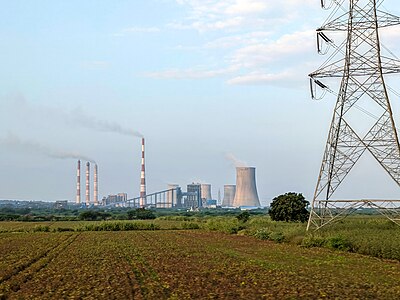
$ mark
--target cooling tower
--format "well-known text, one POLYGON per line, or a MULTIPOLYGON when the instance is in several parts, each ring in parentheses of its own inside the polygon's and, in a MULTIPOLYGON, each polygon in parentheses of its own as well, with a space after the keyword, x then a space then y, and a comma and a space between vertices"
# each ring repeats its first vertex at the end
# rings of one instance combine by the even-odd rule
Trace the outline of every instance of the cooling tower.
POLYGON ((145 173, 145 141, 143 137, 142 139, 142 151, 141 170, 141 175, 140 194, 140 207, 145 207, 146 203, 146 192, 145 173))
POLYGON ((94 169, 94 184, 93 195, 93 199, 94 205, 98 206, 98 168, 97 164, 95 164, 94 169))
POLYGON ((89 206, 90 204, 90 184, 89 186, 90 180, 90 164, 91 163, 87 162, 86 167, 86 206, 89 206))
POLYGON ((208 200, 212 200, 211 189, 211 184, 201 184, 201 199, 208 200))
POLYGON ((179 186, 178 184, 168 184, 167 190, 168 189, 166 202, 163 207, 168 208, 172 208, 173 206, 177 206, 177 193, 176 188, 180 187, 179 186), (170 190, 174 189, 173 190, 173 191, 170 190))
POLYGON ((255 167, 237 167, 236 170, 237 174, 236 181, 236 191, 233 204, 234 207, 249 206, 256 207, 260 207, 260 203, 259 200, 256 186, 255 171, 255 167))
POLYGON ((222 202, 222 206, 225 207, 231 207, 233 206, 236 190, 236 185, 224 185, 224 197, 222 202))
POLYGON ((81 188, 80 184, 81 180, 80 175, 81 166, 81 162, 82 161, 78 160, 77 165, 77 189, 76 200, 76 204, 80 204, 81 202, 81 188))

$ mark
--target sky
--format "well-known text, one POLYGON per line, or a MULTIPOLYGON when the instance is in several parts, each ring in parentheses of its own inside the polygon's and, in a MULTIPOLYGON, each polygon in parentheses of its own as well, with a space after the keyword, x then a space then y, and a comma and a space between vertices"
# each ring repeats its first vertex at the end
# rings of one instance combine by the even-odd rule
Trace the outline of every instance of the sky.
MULTIPOLYGON (((129 197, 138 197, 140 182, 140 135, 146 137, 146 176, 148 193, 164 190, 170 182, 179 184, 185 189, 186 184, 196 182, 212 184, 212 196, 217 199, 219 189, 223 197, 223 184, 235 184, 235 167, 232 156, 256 168, 257 188, 262 205, 268 205, 275 196, 291 191, 302 193, 311 201, 316 184, 335 99, 330 95, 319 101, 311 101, 307 75, 318 68, 326 58, 316 53, 315 29, 322 25, 331 11, 321 10, 320 1, 302 0, 275 1, 265 0, 130 0, 106 1, 2 0, 0 14, 0 199, 47 200, 76 200, 76 159, 96 161, 99 167, 99 197, 127 191, 129 197)), ((398 188, 368 155, 355 168, 337 192, 339 197, 398 197, 398 188)), ((396 53, 400 53, 400 46, 394 42, 399 36, 397 28, 383 34, 385 43, 396 53)), ((383 8, 399 16, 400 5, 396 0, 386 0, 383 8)), ((398 97, 392 96, 395 119, 399 124, 398 97)), ((396 86, 398 78, 391 81, 396 86)))

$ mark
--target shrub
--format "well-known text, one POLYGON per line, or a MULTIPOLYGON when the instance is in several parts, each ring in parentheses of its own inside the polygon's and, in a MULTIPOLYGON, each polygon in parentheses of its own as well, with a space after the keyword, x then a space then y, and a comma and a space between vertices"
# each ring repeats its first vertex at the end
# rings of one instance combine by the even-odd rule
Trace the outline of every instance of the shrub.
POLYGON ((283 233, 279 232, 272 232, 270 235, 269 239, 272 241, 279 243, 283 242, 285 237, 283 233))
POLYGON ((307 248, 316 247, 323 247, 325 244, 325 240, 323 237, 319 236, 316 236, 310 235, 308 236, 307 236, 303 239, 301 244, 302 246, 307 248))
POLYGON ((263 240, 269 240, 271 233, 270 231, 264 228, 256 230, 254 234, 252 235, 258 239, 263 240))
POLYGON ((204 227, 209 230, 216 231, 220 231, 231 234, 235 234, 239 232, 239 231, 247 228, 243 225, 240 225, 238 220, 235 218, 229 217, 231 218, 221 217, 216 217, 207 220, 204 227))
POLYGON ((326 246, 329 248, 334 249, 345 251, 349 251, 352 250, 352 246, 351 242, 344 238, 339 236, 335 236, 327 238, 326 242, 326 246))

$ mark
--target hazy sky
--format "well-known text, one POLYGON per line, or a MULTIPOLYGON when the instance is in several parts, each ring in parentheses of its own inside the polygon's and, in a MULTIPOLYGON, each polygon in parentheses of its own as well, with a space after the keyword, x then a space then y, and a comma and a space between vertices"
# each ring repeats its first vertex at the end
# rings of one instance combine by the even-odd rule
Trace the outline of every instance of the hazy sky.
MULTIPOLYGON (((335 99, 331 96, 319 101, 310 100, 307 74, 315 70, 326 58, 316 54, 315 30, 330 14, 319 7, 320 1, 302 0, 275 1, 269 0, 135 0, 103 1, 99 0, 37 1, 2 0, 0 14, 0 199, 75 200, 76 157, 81 156, 99 162, 99 196, 126 191, 130 197, 138 196, 140 180, 140 133, 146 137, 147 193, 165 189, 168 183, 177 183, 183 186, 193 181, 211 183, 214 199, 223 185, 235 183, 235 169, 228 157, 232 154, 256 169, 258 191, 262 204, 268 204, 274 196, 290 191, 302 192, 310 201, 315 187, 335 99)), ((354 170, 338 192, 338 196, 349 198, 360 197, 397 197, 398 189, 367 155, 354 170)), ((400 46, 393 41, 400 36, 398 27, 388 33, 387 45, 400 56, 400 46)), ((399 16, 400 5, 396 0, 386 0, 385 9, 399 16)), ((398 98, 392 97, 396 120, 399 125, 398 98)), ((398 86, 398 78, 394 77, 393 86, 398 86)))

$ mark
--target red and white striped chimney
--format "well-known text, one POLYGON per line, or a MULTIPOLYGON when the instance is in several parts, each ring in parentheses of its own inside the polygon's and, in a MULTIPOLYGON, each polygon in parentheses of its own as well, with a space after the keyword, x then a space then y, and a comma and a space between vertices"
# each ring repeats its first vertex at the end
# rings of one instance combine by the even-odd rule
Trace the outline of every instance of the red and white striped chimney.
POLYGON ((94 205, 97 206, 98 204, 98 167, 96 163, 94 166, 94 182, 93 199, 94 205))
POLYGON ((145 141, 143 136, 142 141, 142 151, 141 170, 141 175, 140 194, 140 207, 145 207, 146 205, 146 192, 145 173, 145 141))
POLYGON ((90 162, 87 162, 86 167, 86 206, 89 206, 90 204, 90 172, 90 162))
POLYGON ((81 180, 80 175, 81 166, 81 162, 82 161, 78 160, 77 165, 77 187, 76 200, 76 204, 80 204, 81 202, 81 188, 80 184, 81 180))

